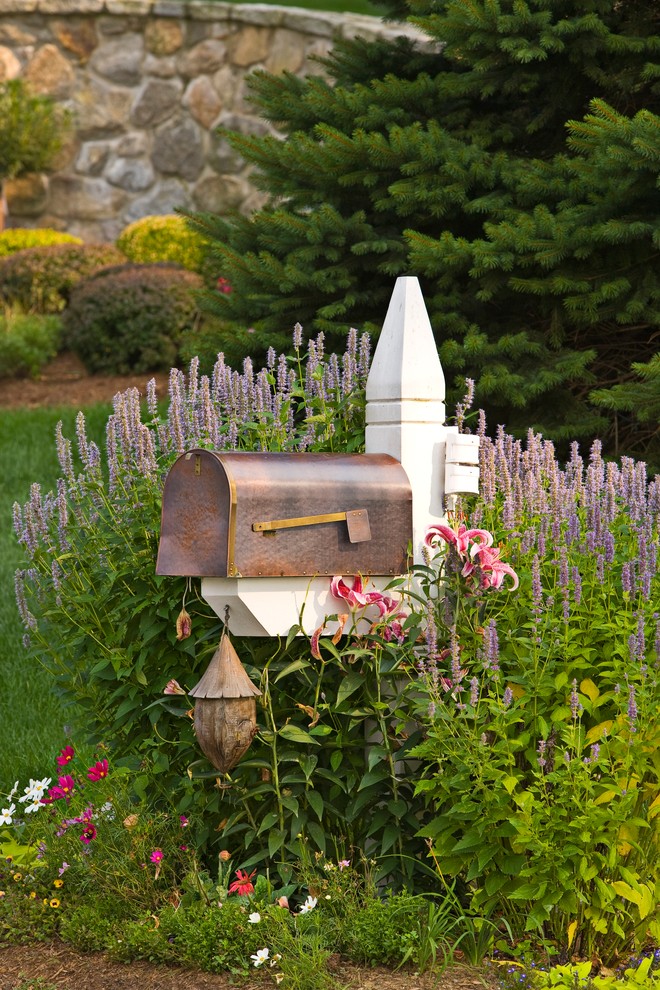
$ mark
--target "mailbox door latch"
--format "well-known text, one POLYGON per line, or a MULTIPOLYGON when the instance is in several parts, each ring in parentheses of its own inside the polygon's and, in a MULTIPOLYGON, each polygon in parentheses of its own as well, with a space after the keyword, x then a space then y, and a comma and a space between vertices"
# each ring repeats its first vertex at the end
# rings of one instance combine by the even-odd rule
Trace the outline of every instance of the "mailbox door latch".
POLYGON ((329 513, 284 519, 254 522, 251 529, 256 532, 273 533, 281 529, 317 525, 325 523, 346 520, 349 540, 352 544, 371 540, 371 533, 367 509, 357 509, 343 512, 329 513))

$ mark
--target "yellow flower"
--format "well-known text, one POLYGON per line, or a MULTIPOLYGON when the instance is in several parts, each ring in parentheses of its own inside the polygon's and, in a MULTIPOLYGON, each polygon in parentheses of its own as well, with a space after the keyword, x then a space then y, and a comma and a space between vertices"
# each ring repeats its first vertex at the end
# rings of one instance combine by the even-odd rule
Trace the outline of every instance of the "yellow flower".
POLYGON ((29 895, 30 899, 35 899, 36 897, 37 896, 35 891, 31 891, 29 895))
POLYGON ((58 879, 54 880, 53 885, 54 887, 59 888, 63 886, 64 882, 62 879, 58 879))
POLYGON ((55 898, 54 898, 50 900, 49 905, 52 908, 59 908, 60 904, 60 903, 59 899, 55 898))
POLYGON ((22 879, 22 874, 18 872, 13 875, 13 879, 16 883, 22 879))
POLYGON ((0 898, 5 896, 5 892, 4 890, 0 890, 0 898))

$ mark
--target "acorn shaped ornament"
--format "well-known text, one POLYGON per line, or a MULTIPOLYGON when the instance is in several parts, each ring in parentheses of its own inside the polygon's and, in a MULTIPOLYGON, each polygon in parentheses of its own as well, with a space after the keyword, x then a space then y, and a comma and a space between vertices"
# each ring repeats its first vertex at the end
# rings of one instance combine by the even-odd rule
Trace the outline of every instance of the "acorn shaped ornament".
POLYGON ((256 717, 256 699, 261 693, 248 676, 225 630, 222 635, 220 643, 206 671, 198 683, 189 693, 195 700, 194 724, 199 745, 204 754, 221 773, 226 773, 235 766, 248 749, 257 730, 256 717))

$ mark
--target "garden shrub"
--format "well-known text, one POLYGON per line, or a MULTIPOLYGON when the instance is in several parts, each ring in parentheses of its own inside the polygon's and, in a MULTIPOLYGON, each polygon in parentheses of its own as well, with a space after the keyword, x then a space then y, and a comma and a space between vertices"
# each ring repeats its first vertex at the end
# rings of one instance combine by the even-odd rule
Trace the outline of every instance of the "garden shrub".
POLYGON ((442 878, 462 877, 473 911, 506 918, 517 938, 530 931, 563 954, 602 958, 606 964, 660 936, 660 881, 658 859, 660 793, 657 712, 660 695, 660 628, 657 605, 660 588, 657 562, 660 509, 660 478, 648 483, 645 465, 624 457, 620 465, 605 462, 596 443, 585 465, 575 444, 568 464, 560 468, 552 444, 530 432, 526 446, 501 432, 493 442, 481 430, 481 495, 468 515, 455 515, 452 527, 432 527, 429 546, 444 550, 421 573, 423 598, 430 603, 426 618, 418 617, 426 636, 426 648, 416 656, 429 689, 426 739, 415 749, 423 764, 417 790, 431 800, 434 816, 423 827, 442 878), (488 545, 491 532, 498 550, 488 545))
POLYGON ((417 931, 419 922, 425 908, 419 897, 403 893, 390 895, 383 899, 373 898, 365 902, 361 910, 355 913, 350 926, 346 926, 343 932, 342 952, 358 963, 373 965, 381 964, 388 965, 401 964, 406 956, 412 938, 417 931))
POLYGON ((105 267, 119 264, 125 261, 124 255, 114 246, 99 244, 55 244, 48 246, 26 248, 0 260, 0 297, 6 304, 19 306, 26 310, 32 310, 43 313, 57 313, 65 308, 74 285, 105 267))
MULTIPOLYGON (((430 528, 427 562, 418 568, 419 595, 357 637, 354 624, 365 608, 346 583, 348 621, 342 638, 235 641, 249 675, 262 689, 256 737, 246 757, 226 776, 211 768, 195 747, 187 690, 198 680, 218 642, 220 623, 186 580, 154 575, 163 474, 185 449, 355 450, 361 448, 368 338, 359 352, 354 332, 343 357, 323 355, 323 337, 312 340, 304 363, 297 327, 293 357, 271 353, 259 373, 247 358, 241 375, 217 360, 211 377, 172 371, 168 416, 160 416, 152 384, 144 422, 136 389, 117 396, 107 432, 108 464, 86 437, 84 416, 78 416, 77 449, 60 434, 57 441, 62 474, 57 492, 44 496, 36 484, 14 521, 27 561, 17 576, 17 596, 34 655, 47 658, 60 689, 84 708, 90 733, 110 740, 115 760, 135 768, 134 789, 159 805, 175 796, 179 813, 199 816, 201 849, 228 848, 235 862, 288 885, 295 857, 320 855, 335 861, 373 859, 375 880, 419 890, 430 884, 439 893, 456 891, 477 932, 509 932, 569 955, 599 956, 605 963, 660 936, 660 894, 657 851, 660 792, 656 713, 660 691, 657 563, 660 480, 648 481, 643 463, 606 463, 596 443, 585 465, 576 445, 566 466, 559 466, 552 444, 531 433, 525 445, 501 431, 490 441, 481 422, 481 496, 459 504, 447 525, 430 528), (176 616, 184 603, 192 617, 192 636, 176 639, 176 616), (365 726, 377 728, 380 739, 365 749, 365 726)), ((385 924, 371 918, 374 933, 385 924)))
POLYGON ((117 246, 130 261, 139 264, 166 262, 178 264, 189 270, 202 274, 207 270, 209 247, 207 240, 199 231, 189 226, 184 217, 176 214, 147 216, 133 222, 123 229, 116 241, 117 246))
POLYGON ((173 264, 136 265, 130 264, 104 270, 80 283, 72 292, 69 305, 63 315, 65 344, 80 358, 91 373, 125 374, 166 369, 177 363, 181 338, 184 332, 193 326, 199 318, 194 294, 203 282, 198 275, 173 264))
POLYGON ((26 314, 8 309, 0 318, 0 378, 19 377, 37 377, 42 367, 55 357, 58 351, 61 337, 61 320, 57 315, 26 314))
POLYGON ((4 257, 24 249, 65 243, 82 244, 82 239, 73 235, 47 228, 10 228, 0 232, 0 257, 4 257))
POLYGON ((57 443, 63 477, 51 498, 34 486, 28 505, 16 508, 16 530, 29 558, 17 578, 19 603, 35 655, 47 656, 57 687, 84 710, 84 731, 111 744, 113 759, 136 769, 133 785, 137 793, 200 820, 200 843, 207 857, 214 848, 229 848, 240 867, 266 869, 287 884, 304 835, 311 847, 337 860, 353 860, 363 848, 378 862, 373 872, 399 886, 426 872, 424 843, 415 836, 424 802, 413 797, 414 775, 404 771, 407 750, 417 739, 408 722, 410 706, 383 706, 379 678, 398 686, 402 674, 391 645, 374 631, 373 647, 329 660, 312 657, 304 637, 281 643, 246 639, 235 644, 250 674, 263 690, 259 733, 246 757, 217 788, 218 774, 201 755, 195 742, 188 698, 162 694, 171 679, 190 689, 207 665, 220 637, 220 622, 196 593, 186 593, 186 581, 155 575, 163 477, 176 456, 191 447, 205 445, 218 449, 340 450, 360 447, 364 412, 364 385, 369 363, 369 340, 352 333, 344 356, 324 356, 322 338, 310 342, 307 361, 300 352, 300 328, 296 329, 298 348, 292 358, 271 354, 266 367, 256 373, 248 360, 241 375, 218 360, 212 378, 199 377, 196 362, 189 373, 171 372, 169 412, 161 419, 152 385, 143 422, 137 389, 117 396, 107 430, 108 467, 102 465, 100 450, 86 439, 84 415, 78 415, 76 464, 73 445, 60 434, 57 443), (194 635, 177 641, 174 621, 185 597, 194 635), (364 732, 370 720, 382 727, 382 742, 365 753, 364 732))

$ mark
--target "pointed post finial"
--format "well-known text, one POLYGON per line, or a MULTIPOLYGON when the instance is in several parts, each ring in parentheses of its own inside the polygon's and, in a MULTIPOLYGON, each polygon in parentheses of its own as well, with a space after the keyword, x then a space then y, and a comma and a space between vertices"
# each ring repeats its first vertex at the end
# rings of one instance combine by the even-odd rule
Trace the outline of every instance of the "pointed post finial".
POLYGON ((420 562, 424 532, 430 523, 443 521, 443 499, 445 439, 445 380, 431 326, 418 279, 410 275, 397 279, 375 352, 366 388, 366 453, 388 453, 400 461, 410 480, 413 496, 413 554, 416 562, 420 562))

